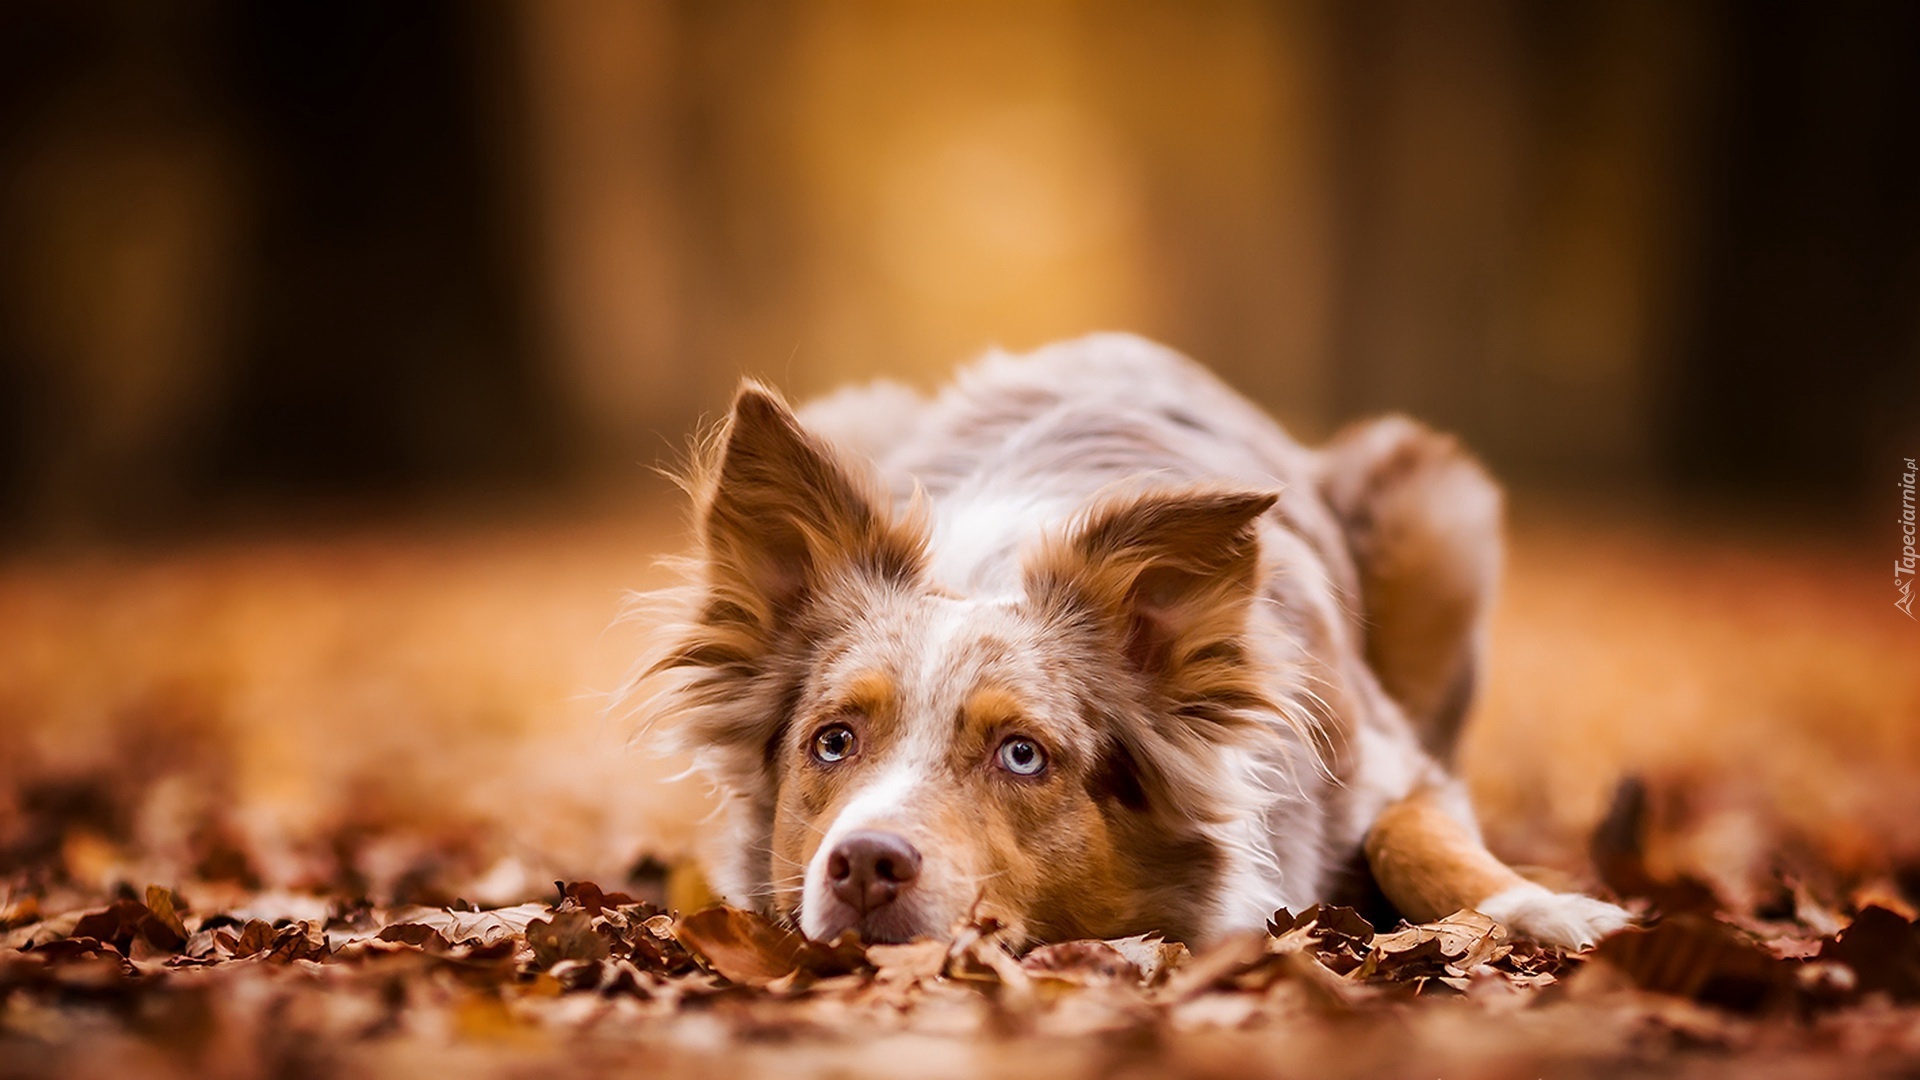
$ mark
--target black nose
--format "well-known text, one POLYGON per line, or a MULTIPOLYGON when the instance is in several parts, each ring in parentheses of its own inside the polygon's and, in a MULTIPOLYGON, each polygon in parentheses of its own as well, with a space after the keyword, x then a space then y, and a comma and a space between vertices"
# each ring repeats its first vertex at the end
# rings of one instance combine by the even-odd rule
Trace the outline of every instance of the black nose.
POLYGON ((828 882, 834 895, 863 915, 891 903, 899 892, 917 877, 921 860, 920 853, 903 837, 889 832, 862 830, 849 833, 830 853, 826 869, 828 882))

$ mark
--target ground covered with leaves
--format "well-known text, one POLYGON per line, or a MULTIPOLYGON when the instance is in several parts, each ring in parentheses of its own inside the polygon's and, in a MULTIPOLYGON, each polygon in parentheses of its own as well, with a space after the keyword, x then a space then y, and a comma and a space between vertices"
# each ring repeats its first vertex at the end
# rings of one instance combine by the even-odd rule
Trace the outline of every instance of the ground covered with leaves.
POLYGON ((208 1077, 555 1073, 684 1076, 1559 1076, 1639 1070, 1674 1075, 1912 1075, 1920 1066, 1920 806, 1920 638, 1854 590, 1842 553, 1805 541, 1758 548, 1640 529, 1547 523, 1521 529, 1488 695, 1465 762, 1495 847, 1543 882, 1621 897, 1644 922, 1579 955, 1535 947, 1471 911, 1420 927, 1339 907, 1275 913, 1266 930, 1191 950, 1150 937, 1008 950, 990 921, 966 921, 942 939, 887 946, 813 943, 747 912, 703 905, 688 866, 703 793, 658 782, 674 765, 620 753, 589 692, 613 683, 634 640, 604 633, 619 586, 646 584, 646 554, 669 544, 651 524, 599 519, 563 529, 370 534, 16 561, 0 583, 0 1076, 117 1074, 208 1077))
POLYGON ((991 921, 962 924, 951 938, 863 948, 851 939, 823 946, 749 913, 719 906, 677 915, 653 902, 579 882, 558 884, 552 900, 491 909, 368 906, 365 902, 248 896, 209 887, 229 902, 202 912, 165 887, 51 917, 16 908, 0 960, 6 1024, 0 1072, 165 1075, 411 1074, 447 1055, 468 1069, 716 1073, 925 1075, 1090 1074, 1166 1069, 1196 1075, 1540 1075, 1644 1066, 1685 1073, 1911 1070, 1920 1052, 1920 929, 1900 910, 1869 903, 1831 935, 1810 929, 1831 911, 1784 911, 1774 920, 1671 914, 1575 956, 1513 940, 1487 917, 1466 911, 1432 924, 1378 929, 1347 907, 1277 913, 1266 933, 1231 938, 1197 953, 1152 937, 1050 944, 1017 956, 1002 946, 991 921))

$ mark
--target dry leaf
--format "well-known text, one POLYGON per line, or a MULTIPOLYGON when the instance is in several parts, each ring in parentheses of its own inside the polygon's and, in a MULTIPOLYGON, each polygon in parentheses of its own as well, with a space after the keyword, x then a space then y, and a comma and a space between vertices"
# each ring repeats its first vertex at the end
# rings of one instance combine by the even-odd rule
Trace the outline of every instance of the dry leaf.
POLYGON ((483 911, 457 911, 447 908, 411 907, 394 912, 389 917, 389 925, 404 923, 420 925, 433 929, 449 942, 456 944, 470 941, 485 944, 523 934, 531 921, 546 915, 550 910, 545 904, 531 902, 513 907, 483 911))
POLYGON ((1608 812, 1590 836, 1590 854, 1603 882, 1619 896, 1645 898, 1664 914, 1713 913, 1723 906, 1712 887, 1696 878, 1682 874, 1668 878, 1657 878, 1648 868, 1646 854, 1650 795, 1648 786, 1640 777, 1630 776, 1619 780, 1608 812))
POLYGON ((595 916, 584 909, 558 911, 548 919, 534 919, 528 925, 524 936, 534 955, 536 968, 550 968, 562 961, 574 961, 594 963, 608 959, 612 955, 609 940, 595 929, 595 916))
POLYGON ((76 922, 71 933, 77 937, 91 937, 109 943, 124 954, 129 952, 137 938, 162 951, 179 951, 186 943, 186 935, 183 928, 169 906, 166 919, 159 918, 146 904, 130 899, 117 901, 104 910, 89 913, 76 922))
POLYGON ((623 892, 606 893, 597 884, 587 881, 554 882, 561 895, 561 906, 565 906, 570 902, 593 915, 600 915, 604 909, 639 905, 641 901, 623 892))
POLYGON ((190 937, 177 911, 177 902, 172 893, 163 887, 156 885, 149 885, 145 892, 146 905, 155 918, 176 938, 183 943, 190 937))
POLYGON ((1882 991, 1899 1001, 1912 1002, 1920 999, 1920 925, 1895 912, 1879 906, 1869 906, 1860 912, 1852 923, 1822 945, 1818 954, 1821 960, 1842 963, 1854 972, 1859 990, 1882 991))
POLYGON ((1220 986, 1266 961, 1269 956, 1267 935, 1251 932, 1227 936, 1198 954, 1187 964, 1172 974, 1167 984, 1168 995, 1175 1001, 1187 1000, 1220 986))
POLYGON ((1020 964, 1029 974, 1063 980, 1083 985, 1098 985, 1117 982, 1132 984, 1143 982, 1143 972, 1132 961, 1108 943, 1101 941, 1074 941, 1042 946, 1033 950, 1021 959, 1020 964))
POLYGON ((878 978, 883 981, 908 984, 939 977, 945 968, 950 945, 945 940, 921 939, 909 943, 873 945, 867 949, 867 959, 875 966, 878 978))
POLYGON ((1170 971, 1189 960, 1191 956, 1186 944, 1166 941, 1157 934, 1144 934, 1126 938, 1109 940, 1105 943, 1126 958, 1139 970, 1141 979, 1149 985, 1159 985, 1170 971))
POLYGON ((1363 978, 1377 975, 1402 980, 1419 977, 1463 978, 1479 966, 1502 958, 1507 954, 1506 931, 1486 915, 1466 910, 1432 923, 1412 926, 1373 938, 1373 948, 1356 974, 1363 978))
POLYGON ((803 972, 810 975, 832 975, 854 970, 864 963, 863 951, 848 939, 827 947, 810 941, 796 931, 775 925, 758 914, 727 907, 712 907, 678 920, 673 931, 678 942, 705 959, 714 970, 731 981, 746 986, 763 987, 783 977, 803 972))
POLYGON ((1349 907, 1329 905, 1312 905, 1296 915, 1281 909, 1269 921, 1269 933, 1279 937, 1302 934, 1311 940, 1318 959, 1330 969, 1340 974, 1346 974, 1361 966, 1369 954, 1376 930, 1368 920, 1349 907))
POLYGON ((1750 937, 1721 922, 1691 915, 1673 917, 1647 929, 1630 929, 1611 935, 1592 950, 1591 960, 1617 970, 1640 989, 1681 997, 1741 1012, 1757 1013, 1781 1008, 1793 1002, 1797 986, 1793 963, 1778 959, 1750 937))

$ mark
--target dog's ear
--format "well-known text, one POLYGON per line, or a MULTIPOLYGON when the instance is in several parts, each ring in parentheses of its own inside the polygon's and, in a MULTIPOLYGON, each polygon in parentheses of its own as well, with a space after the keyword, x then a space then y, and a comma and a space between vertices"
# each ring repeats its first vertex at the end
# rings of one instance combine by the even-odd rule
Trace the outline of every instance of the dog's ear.
POLYGON ((698 517, 710 593, 717 604, 735 606, 765 632, 785 624, 830 575, 850 570, 865 571, 886 578, 905 579, 919 572, 923 542, 914 530, 894 525, 875 486, 843 464, 831 447, 805 430, 788 407, 771 390, 751 381, 743 383, 721 436, 698 517))
POLYGON ((1257 589, 1259 554, 1257 521, 1278 499, 1272 492, 1175 489, 1109 499, 1093 506, 1066 535, 1043 547, 1026 567, 1029 596, 1097 614, 1115 632, 1130 662, 1146 676, 1165 684, 1183 699, 1234 679, 1219 679, 1241 657, 1237 641, 1244 627, 1247 606, 1257 589))
POLYGON ((694 498, 698 578, 669 595, 686 606, 662 622, 655 653, 641 664, 624 692, 659 748, 690 752, 696 765, 723 791, 735 831, 733 848, 712 866, 716 884, 738 904, 766 893, 778 740, 789 718, 794 687, 769 674, 787 632, 811 609, 813 598, 847 577, 900 580, 918 576, 924 557, 924 524, 915 516, 896 524, 878 487, 856 462, 804 428, 776 394, 757 383, 745 382, 718 434, 698 454, 685 483, 694 498))

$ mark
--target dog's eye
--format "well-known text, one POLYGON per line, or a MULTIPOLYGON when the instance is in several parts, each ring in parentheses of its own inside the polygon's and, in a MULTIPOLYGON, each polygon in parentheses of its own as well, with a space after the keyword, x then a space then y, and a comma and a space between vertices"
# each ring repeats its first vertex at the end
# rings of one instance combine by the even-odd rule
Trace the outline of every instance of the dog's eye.
POLYGON ((1036 742, 1023 736, 1014 736, 1006 739, 999 748, 998 759, 1003 768, 1017 776, 1036 776, 1045 770, 1047 762, 1044 752, 1036 742))
POLYGON ((812 754, 817 761, 828 764, 837 763, 852 755, 856 747, 856 738, 851 729, 844 725, 834 724, 820 729, 814 736, 812 744, 812 754))

